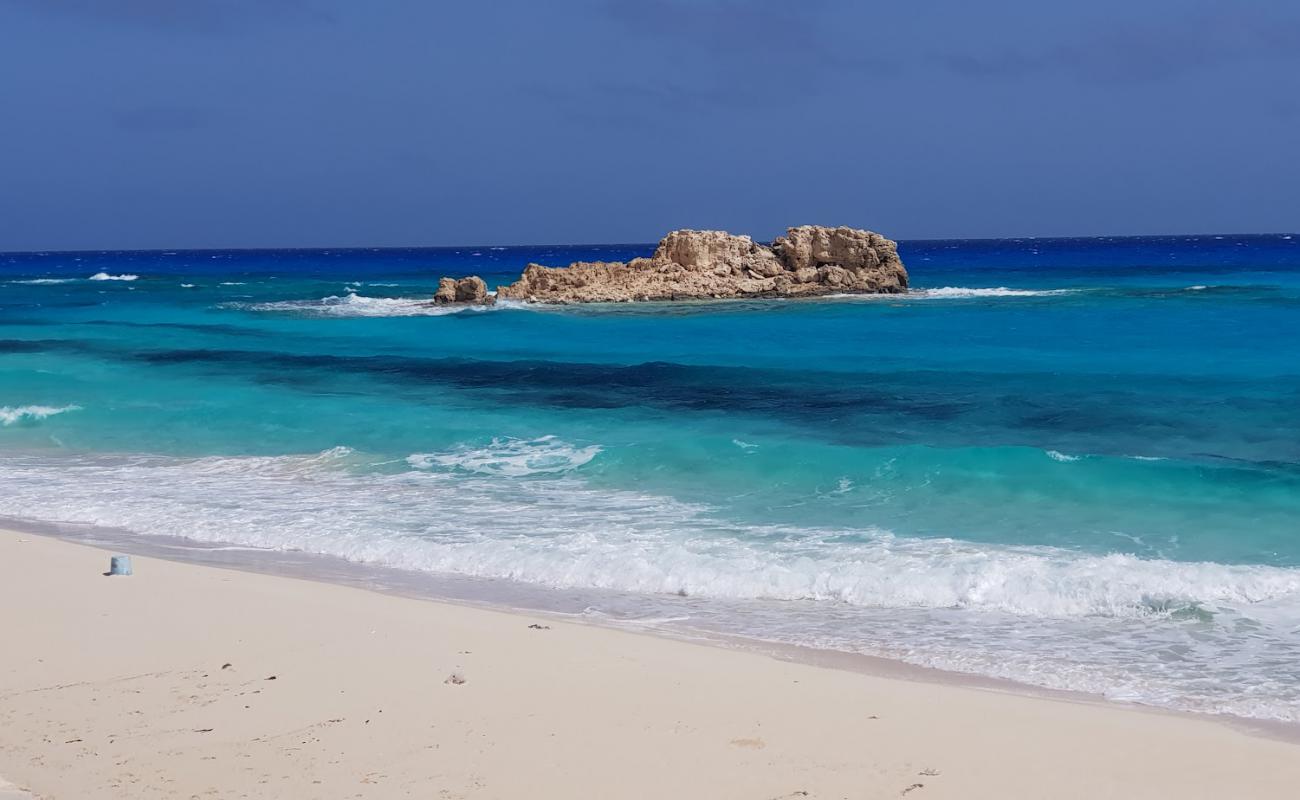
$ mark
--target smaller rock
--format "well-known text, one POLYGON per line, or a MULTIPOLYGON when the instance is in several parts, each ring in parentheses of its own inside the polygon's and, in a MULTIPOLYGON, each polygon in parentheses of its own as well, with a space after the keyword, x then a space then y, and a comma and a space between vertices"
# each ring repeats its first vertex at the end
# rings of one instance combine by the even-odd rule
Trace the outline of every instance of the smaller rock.
POLYGON ((457 302, 465 302, 482 304, 488 302, 488 293, 485 281, 477 276, 470 276, 457 281, 455 285, 455 297, 457 302))
POLYGON ((494 299, 489 293, 485 281, 476 275, 458 279, 447 277, 440 278, 438 288, 434 295, 433 302, 440 305, 459 303, 488 305, 493 303, 494 299))
POLYGON ((457 296, 457 282, 455 278, 444 277, 439 280, 439 287, 434 296, 434 302, 438 304, 444 304, 456 302, 457 296))

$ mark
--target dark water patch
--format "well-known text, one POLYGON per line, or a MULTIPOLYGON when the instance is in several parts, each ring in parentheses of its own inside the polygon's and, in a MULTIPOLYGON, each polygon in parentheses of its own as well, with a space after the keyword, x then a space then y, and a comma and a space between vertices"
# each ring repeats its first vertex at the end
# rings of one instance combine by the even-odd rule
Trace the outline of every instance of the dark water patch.
POLYGON ((74 340, 54 339, 1 339, 0 344, 0 353, 29 353, 52 352, 83 352, 95 351, 99 349, 74 340))
POLYGON ((503 361, 387 355, 354 356, 262 350, 210 348, 135 350, 92 340, 0 340, 0 353, 66 352, 165 367, 197 367, 207 375, 322 395, 397 396, 414 403, 447 402, 451 391, 466 403, 590 411, 633 409, 643 413, 733 415, 774 420, 824 442, 853 446, 912 444, 957 447, 1009 444, 1096 455, 1142 455, 1197 460, 1241 457, 1283 465, 1300 462, 1300 375, 1256 380, 1161 376, 1079 375, 1067 377, 1036 373, 907 371, 845 372, 703 366, 658 361, 631 365, 529 360, 503 361))
POLYGON ((1222 299, 1229 298, 1270 299, 1282 293, 1283 287, 1276 285, 1263 285, 1242 284, 1238 285, 1196 285, 1181 287, 1151 287, 1117 288, 1106 290, 1106 294, 1113 297, 1144 299, 1222 299))
POLYGON ((43 309, 88 308, 102 306, 106 304, 103 300, 44 300, 37 302, 7 302, 0 306, 6 314, 10 309, 43 309))
POLYGON ((1263 388, 1243 381, 1238 394, 1226 397, 1223 382, 1186 378, 1081 376, 1068 388, 1043 391, 1054 382, 1042 374, 893 372, 841 373, 684 365, 664 362, 620 365, 544 361, 486 361, 457 358, 296 354, 274 351, 176 349, 134 352, 128 357, 153 365, 202 365, 231 377, 326 393, 353 390, 348 381, 371 379, 398 386, 418 401, 424 390, 455 390, 484 402, 578 410, 640 409, 671 413, 735 414, 775 419, 825 441, 856 446, 919 442, 943 446, 997 443, 1115 455, 1116 439, 1150 455, 1188 457, 1187 443, 1219 440, 1222 429, 1249 430, 1251 450, 1281 463, 1300 461, 1300 413, 1277 393, 1280 381, 1263 388))
POLYGON ((1088 434, 1103 429, 1107 426, 1146 430, 1152 433, 1162 429, 1168 433, 1177 433, 1183 421, 1171 422, 1118 404, 1112 405, 1096 398, 1082 398, 1054 397, 1050 395, 1046 398, 1015 396, 998 397, 999 404, 1008 409, 1008 421, 1012 426, 1046 432, 1067 432, 1088 434))
POLYGON ((1300 461, 1267 460, 1251 460, 1210 452, 1191 452, 1188 456, 1213 463, 1210 468, 1215 476, 1228 476, 1240 482, 1267 484, 1282 482, 1288 485, 1300 479, 1300 461))
POLYGON ((180 330, 198 333, 262 338, 274 335, 283 336, 283 334, 274 334, 260 329, 229 324, 211 323, 185 323, 165 322, 145 323, 121 320, 90 320, 83 323, 89 325, 161 330, 180 330))

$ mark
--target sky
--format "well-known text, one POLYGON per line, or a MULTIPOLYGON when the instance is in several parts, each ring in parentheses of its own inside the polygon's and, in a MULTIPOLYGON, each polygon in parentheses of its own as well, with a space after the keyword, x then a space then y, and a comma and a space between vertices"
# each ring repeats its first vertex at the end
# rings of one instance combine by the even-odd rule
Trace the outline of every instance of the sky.
POLYGON ((1295 232, 1300 226, 1300 5, 1292 0, 1123 0, 990 2, 798 0, 0 0, 0 250, 650 242, 673 228, 724 229, 766 240, 798 224, 851 225, 902 239, 1021 236, 1295 232))

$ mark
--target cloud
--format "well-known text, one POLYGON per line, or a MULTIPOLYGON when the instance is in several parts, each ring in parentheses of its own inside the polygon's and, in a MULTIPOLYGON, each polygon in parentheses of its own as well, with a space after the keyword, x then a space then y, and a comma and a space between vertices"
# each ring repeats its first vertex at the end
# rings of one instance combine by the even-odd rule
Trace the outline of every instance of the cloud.
POLYGON ((0 0, 0 4, 16 7, 31 13, 175 32, 202 34, 227 34, 268 23, 285 24, 319 23, 332 21, 333 17, 313 0, 0 0))
POLYGON ((1042 74, 1063 74, 1085 81, 1103 83, 1149 82, 1174 78, 1237 63, 1269 59, 1300 60, 1300 17, 1270 17, 1243 10, 1196 14, 1159 24, 1115 24, 1094 28, 1072 41, 1034 48, 1011 46, 939 56, 940 63, 953 73, 972 78, 1018 78, 1042 74))
POLYGON ((898 74, 899 61, 872 53, 855 26, 836 25, 835 0, 803 0, 797 4, 778 0, 600 0, 600 16, 625 54, 625 58, 604 61, 599 71, 576 71, 562 78, 535 80, 523 89, 532 96, 544 97, 568 117, 622 127, 656 125, 664 120, 720 113, 729 115, 770 112, 774 106, 794 106, 845 86, 858 91, 868 79, 898 74))
POLYGON ((519 92, 530 98, 540 100, 570 122, 599 125, 605 127, 644 129, 648 127, 680 131, 682 118, 697 119, 715 113, 729 116, 760 111, 770 107, 770 97, 748 86, 702 84, 698 82, 681 82, 671 79, 648 80, 611 78, 579 86, 554 83, 531 82, 519 87, 519 92))
POLYGON ((796 4, 785 0, 607 0, 602 7, 607 17, 630 34, 656 38, 673 47, 671 55, 678 57, 685 55, 703 56, 729 65, 758 69, 765 73, 793 70, 795 77, 806 78, 834 71, 894 75, 899 71, 899 62, 883 53, 868 52, 877 41, 862 38, 862 29, 857 23, 846 26, 835 24, 840 16, 854 17, 850 11, 841 15, 832 0, 802 0, 796 4))
POLYGON ((764 49, 776 47, 805 47, 816 42, 817 20, 826 7, 825 0, 806 0, 798 5, 772 0, 691 0, 610 0, 603 5, 607 16, 634 32, 688 40, 720 50, 748 50, 758 46, 764 49))

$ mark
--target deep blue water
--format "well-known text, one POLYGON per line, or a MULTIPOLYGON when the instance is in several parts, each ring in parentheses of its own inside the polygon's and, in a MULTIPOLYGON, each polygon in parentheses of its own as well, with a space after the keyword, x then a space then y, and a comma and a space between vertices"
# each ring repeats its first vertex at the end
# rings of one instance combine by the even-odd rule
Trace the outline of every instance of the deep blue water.
POLYGON ((524 265, 647 256, 654 246, 0 254, 0 515, 316 552, 428 571, 513 580, 565 589, 643 598, 645 614, 674 613, 690 597, 686 624, 847 650, 1184 708, 1300 721, 1300 239, 1284 235, 901 242, 914 291, 908 296, 455 311, 423 305, 444 273, 511 281, 524 265))

